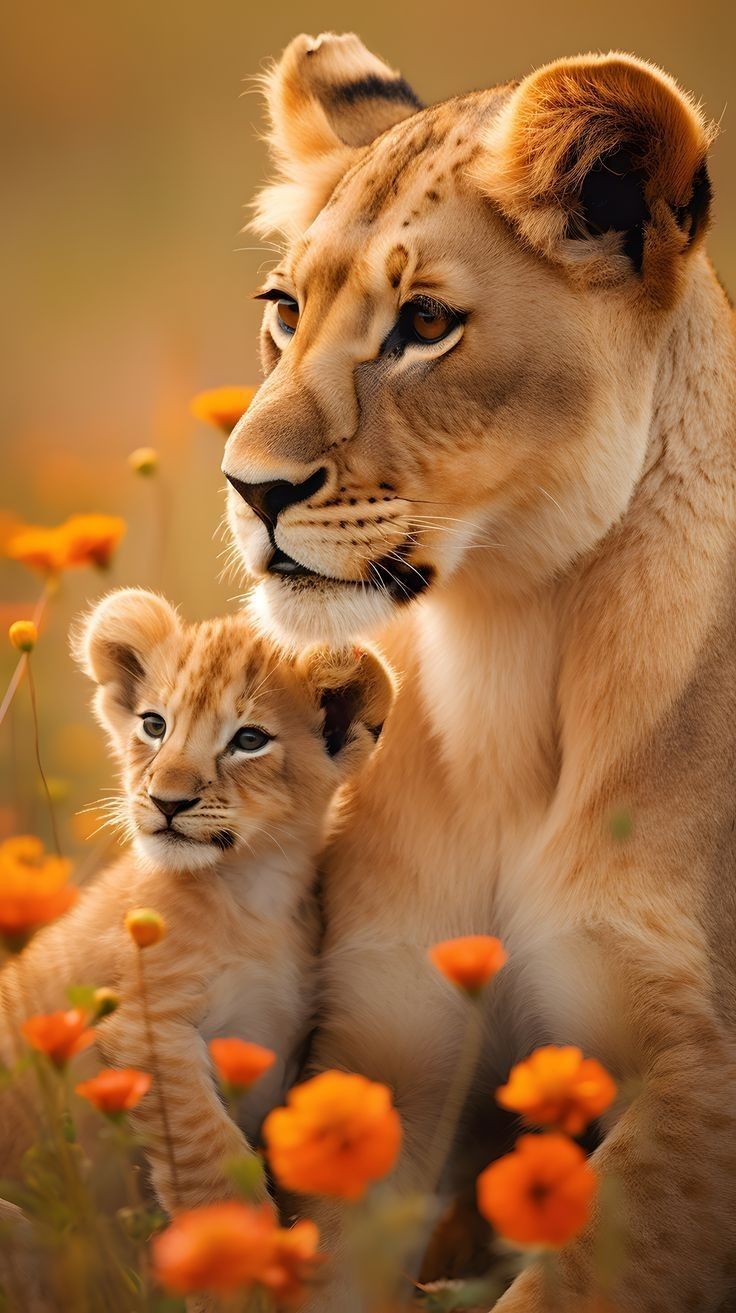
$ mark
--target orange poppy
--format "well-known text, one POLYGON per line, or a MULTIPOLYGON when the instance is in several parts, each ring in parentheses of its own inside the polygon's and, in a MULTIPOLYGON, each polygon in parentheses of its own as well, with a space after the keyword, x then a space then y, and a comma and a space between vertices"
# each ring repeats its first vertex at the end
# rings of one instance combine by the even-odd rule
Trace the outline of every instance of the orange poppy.
POLYGON ((21 948, 35 930, 62 915, 78 897, 78 889, 68 883, 72 865, 68 860, 46 854, 40 840, 33 836, 15 836, 0 843, 0 934, 8 947, 21 948))
POLYGON ((132 1069, 104 1069, 93 1078, 75 1085, 76 1093, 90 1102, 98 1111, 113 1118, 135 1107, 150 1089, 152 1078, 148 1073, 132 1069))
POLYGON ((286 1107, 276 1109, 267 1116, 263 1130, 273 1171, 282 1185, 298 1192, 330 1195, 350 1199, 361 1198, 370 1183, 385 1176, 395 1164, 401 1141, 401 1125, 387 1087, 358 1075, 336 1071, 327 1071, 290 1090, 286 1107))
POLYGON ((246 1089, 251 1085, 273 1066, 276 1060, 276 1054, 270 1049, 235 1038, 216 1038, 209 1043, 209 1050, 220 1079, 226 1085, 234 1089, 246 1089))
POLYGON ((68 1011, 59 1011, 48 1014, 38 1014, 31 1017, 21 1026, 21 1032, 30 1046, 47 1056, 56 1067, 61 1068, 75 1055, 90 1045, 94 1040, 94 1031, 87 1026, 88 1019, 87 1014, 80 1009, 76 1008, 68 1011))
POLYGON ((503 1108, 520 1113, 528 1123, 539 1125, 551 1125, 572 1136, 581 1135, 589 1123, 609 1107, 616 1095, 616 1084, 598 1060, 584 1058, 580 1049, 573 1046, 546 1046, 538 1049, 527 1059, 512 1068, 507 1084, 497 1091, 496 1099, 503 1108))
POLYGON ((113 553, 119 544, 126 530, 126 523, 121 517, 98 514, 88 514, 71 516, 61 528, 66 545, 66 563, 71 566, 81 566, 91 564, 103 569, 109 566, 113 553))
POLYGON ((46 574, 56 574, 66 567, 67 561, 66 541, 60 527, 49 527, 28 525, 19 528, 11 534, 5 546, 5 553, 9 558, 46 574))
POLYGON ((428 956, 437 969, 453 984, 471 994, 477 994, 506 963, 507 955, 500 941, 494 937, 482 935, 471 935, 439 942, 428 950, 428 956))
POLYGON ((240 1202, 224 1202, 182 1212, 153 1240, 153 1264, 156 1280, 167 1289, 183 1294, 199 1291, 227 1294, 261 1282, 271 1263, 276 1222, 270 1205, 264 1204, 257 1208, 240 1202))
POLYGON ((9 511, 0 509, 0 553, 6 554, 8 544, 17 533, 22 526, 22 523, 14 513, 9 511))
POLYGON ((49 575, 55 575, 64 569, 92 564, 104 568, 110 564, 110 560, 126 529, 125 521, 119 517, 100 514, 74 515, 60 525, 51 527, 41 526, 23 526, 9 538, 5 551, 10 558, 49 575))
POLYGON ((200 392, 192 400, 190 404, 191 413, 196 417, 219 428, 229 434, 251 403, 257 390, 255 387, 236 386, 225 386, 200 392))
POLYGON ((593 1199, 597 1188, 597 1177, 579 1146, 561 1134, 548 1134, 520 1136, 513 1152, 493 1163, 478 1177, 477 1194, 479 1211, 503 1238, 520 1245, 555 1248, 567 1242, 583 1228, 590 1217, 593 1199))
POLYGON ((317 1253, 319 1233, 315 1223, 304 1219, 289 1228, 279 1228, 274 1232, 272 1258, 263 1278, 263 1283, 276 1297, 280 1303, 300 1300, 304 1292, 304 1283, 313 1273, 316 1266, 321 1260, 317 1253))

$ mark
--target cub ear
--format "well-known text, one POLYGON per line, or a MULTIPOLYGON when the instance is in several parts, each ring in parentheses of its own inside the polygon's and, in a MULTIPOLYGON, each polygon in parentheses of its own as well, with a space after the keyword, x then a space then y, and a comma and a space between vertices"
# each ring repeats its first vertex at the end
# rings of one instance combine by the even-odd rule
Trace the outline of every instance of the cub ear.
POLYGON ((109 695, 110 701, 127 710, 132 710, 138 685, 144 676, 146 662, 153 650, 181 631, 181 623, 175 610, 165 599, 151 592, 131 588, 117 590, 107 595, 83 618, 72 637, 72 654, 84 672, 109 695))
POLYGON ((328 754, 350 769, 357 767, 373 748, 379 737, 395 696, 395 684, 393 674, 385 661, 374 651, 360 648, 339 652, 320 647, 310 650, 298 660, 298 666, 323 714, 322 733, 328 754))
POLYGON ((592 282, 608 283, 638 274, 655 302, 669 304, 676 290, 678 258, 690 249, 706 228, 711 194, 705 157, 714 132, 694 103, 669 76, 644 61, 615 53, 603 56, 589 55, 550 64, 525 79, 513 92, 489 130, 475 178, 532 246, 592 282))
POLYGON ((292 40, 280 59, 262 79, 269 121, 267 138, 279 177, 257 197, 254 228, 263 235, 276 230, 291 238, 301 233, 323 206, 337 183, 356 159, 359 150, 396 123, 420 109, 422 104, 402 76, 368 51, 356 35, 325 33, 315 38, 304 34, 292 40))

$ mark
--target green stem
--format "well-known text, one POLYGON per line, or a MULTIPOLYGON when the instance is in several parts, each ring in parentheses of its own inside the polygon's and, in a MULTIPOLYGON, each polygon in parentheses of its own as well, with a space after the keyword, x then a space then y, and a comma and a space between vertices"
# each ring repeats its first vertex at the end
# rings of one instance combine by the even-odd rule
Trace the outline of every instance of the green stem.
MULTIPOLYGON (((469 998, 470 1012, 458 1058, 438 1120, 427 1158, 426 1194, 428 1198, 436 1192, 446 1161, 452 1145, 478 1060, 482 1036, 483 1013, 481 999, 469 998)), ((397 1309, 409 1309, 414 1307, 414 1291, 397 1301, 397 1309)), ((429 1240, 426 1222, 420 1247, 422 1251, 429 1240)))
POLYGON ((427 1191, 433 1193, 436 1189, 452 1144, 477 1063, 481 1045, 483 1016, 481 1002, 471 998, 469 1019, 466 1027, 460 1052, 431 1143, 428 1158, 427 1191))
POLYGON ((55 813, 50 791, 42 763, 40 751, 39 732, 39 725, 35 685, 30 658, 29 656, 27 664, 28 685, 32 710, 35 754, 38 769, 42 782, 47 802, 55 850, 58 857, 62 857, 61 849, 55 813))

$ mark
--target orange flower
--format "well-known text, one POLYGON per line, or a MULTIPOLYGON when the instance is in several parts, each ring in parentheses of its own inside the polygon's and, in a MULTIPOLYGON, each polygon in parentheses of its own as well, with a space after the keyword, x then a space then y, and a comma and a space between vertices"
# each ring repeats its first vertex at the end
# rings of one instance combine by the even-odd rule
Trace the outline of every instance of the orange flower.
POLYGON ((121 517, 98 514, 74 515, 60 527, 65 539, 67 564, 71 566, 78 566, 90 564, 103 568, 107 568, 116 549, 126 530, 126 523, 121 517))
POLYGON ((9 536, 5 549, 7 557, 46 574, 56 574, 66 567, 67 561, 66 541, 60 527, 30 526, 23 526, 9 536))
POLYGON ((124 918, 125 927, 138 948, 143 948, 152 946, 159 942, 166 934, 166 923, 159 913, 151 908, 137 908, 129 911, 124 918))
POLYGON ((80 1009, 76 1008, 70 1010, 32 1016, 21 1027, 21 1032, 31 1047, 44 1054, 59 1068, 63 1068, 70 1058, 90 1045, 94 1039, 94 1031, 87 1027, 87 1014, 80 1009))
POLYGON ((226 386, 200 392, 192 400, 190 404, 191 413, 196 417, 217 427, 229 434, 252 401, 257 389, 253 387, 235 386, 226 386))
POLYGON ((36 526, 24 526, 11 536, 6 546, 6 553, 10 558, 46 574, 54 575, 67 568, 93 564, 104 568, 109 565, 113 552, 118 545, 125 531, 125 522, 119 517, 98 514, 74 515, 62 524, 54 527, 36 526))
POLYGON ((582 1150, 574 1142, 558 1133, 520 1136, 514 1151, 489 1166, 477 1180, 478 1207, 481 1213, 504 1238, 517 1244, 555 1248, 565 1243, 579 1232, 588 1221, 597 1185, 597 1179, 582 1150))
POLYGON ((538 1049, 527 1059, 512 1068, 507 1084, 497 1091, 497 1101, 504 1108, 520 1113, 528 1123, 539 1125, 552 1125, 572 1136, 580 1135, 591 1121, 602 1113, 615 1099, 616 1085, 608 1072, 594 1059, 584 1059, 580 1049, 572 1046, 546 1046, 538 1049))
POLYGON ((16 515, 12 512, 0 509, 0 553, 4 555, 6 554, 8 544, 17 533, 22 526, 21 522, 16 515))
POLYGON ((67 910, 77 898, 79 891, 68 883, 72 865, 68 860, 45 854, 42 842, 34 836, 17 836, 0 843, 0 934, 9 947, 20 948, 37 928, 54 920, 67 910))
POLYGON ((276 1223, 270 1205, 265 1204, 257 1208, 240 1202, 226 1202, 181 1212, 153 1242, 153 1264, 156 1280, 167 1289, 184 1294, 197 1291, 207 1291, 225 1294, 262 1282, 272 1259, 276 1223))
POLYGON ((271 1050, 254 1043, 249 1043, 236 1038, 218 1038, 209 1042, 209 1050, 221 1081, 234 1089, 246 1089, 262 1076, 276 1062, 276 1054, 271 1050))
POLYGON ((96 1077, 75 1086, 76 1093, 87 1100, 100 1112, 110 1117, 114 1118, 135 1107, 150 1089, 152 1079, 150 1075, 135 1069, 103 1069, 96 1077))
POLYGON ((315 1223, 304 1219, 290 1228, 279 1229, 274 1233, 272 1258, 263 1278, 263 1283, 277 1298, 279 1303, 297 1301, 301 1299, 305 1282, 312 1274, 317 1264, 321 1261, 317 1253, 319 1233, 315 1223))
POLYGON ((30 653, 34 648, 38 639, 38 630, 36 624, 29 620, 17 620, 10 625, 8 633, 11 644, 18 650, 24 653, 30 653))
POLYGON ((371 1182, 385 1176, 394 1166, 401 1140, 401 1125, 387 1087, 355 1074, 327 1071, 290 1090, 286 1106, 275 1110, 266 1117, 263 1130, 273 1171, 282 1185, 298 1192, 330 1195, 350 1199, 360 1198, 371 1182))
POLYGON ((507 960, 507 955, 500 941, 494 937, 482 935, 472 935, 439 942, 428 950, 428 956, 437 969, 452 983, 471 994, 477 994, 503 966, 507 960))

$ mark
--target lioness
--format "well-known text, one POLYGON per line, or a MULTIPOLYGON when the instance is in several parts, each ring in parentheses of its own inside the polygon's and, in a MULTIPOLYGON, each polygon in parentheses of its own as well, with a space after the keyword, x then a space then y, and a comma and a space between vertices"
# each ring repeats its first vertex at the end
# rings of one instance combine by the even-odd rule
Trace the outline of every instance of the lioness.
MULTIPOLYGON (((426 1186, 428 1145, 459 1046, 458 1003, 425 963, 426 945, 450 935, 484 930, 500 935, 509 953, 478 1079, 487 1099, 512 1062, 543 1040, 577 1043, 640 1091, 610 1119, 594 1161, 600 1174, 617 1178, 627 1242, 610 1303, 619 1313, 708 1313, 729 1291, 736 1224, 734 773, 736 710, 733 573, 736 519, 736 365, 732 315, 702 245, 710 198, 706 158, 711 132, 695 104, 655 67, 618 54, 561 60, 514 84, 422 109, 408 84, 349 35, 296 39, 266 81, 277 180, 259 198, 260 227, 284 231, 290 245, 264 285, 263 355, 268 378, 225 448, 231 526, 248 571, 260 581, 253 602, 264 627, 282 639, 335 639, 380 628, 404 675, 378 767, 368 766, 346 828, 327 856, 326 1018, 317 1042, 317 1063, 351 1068, 392 1083, 407 1133, 399 1184, 426 1186), (627 814, 628 839, 611 818, 627 814)), ((560 1309, 589 1308, 598 1222, 563 1253, 560 1309)), ((546 1306, 543 1270, 531 1266, 499 1301, 504 1313, 534 1313, 546 1306)), ((315 1308, 353 1313, 361 1302, 341 1267, 315 1308)))

